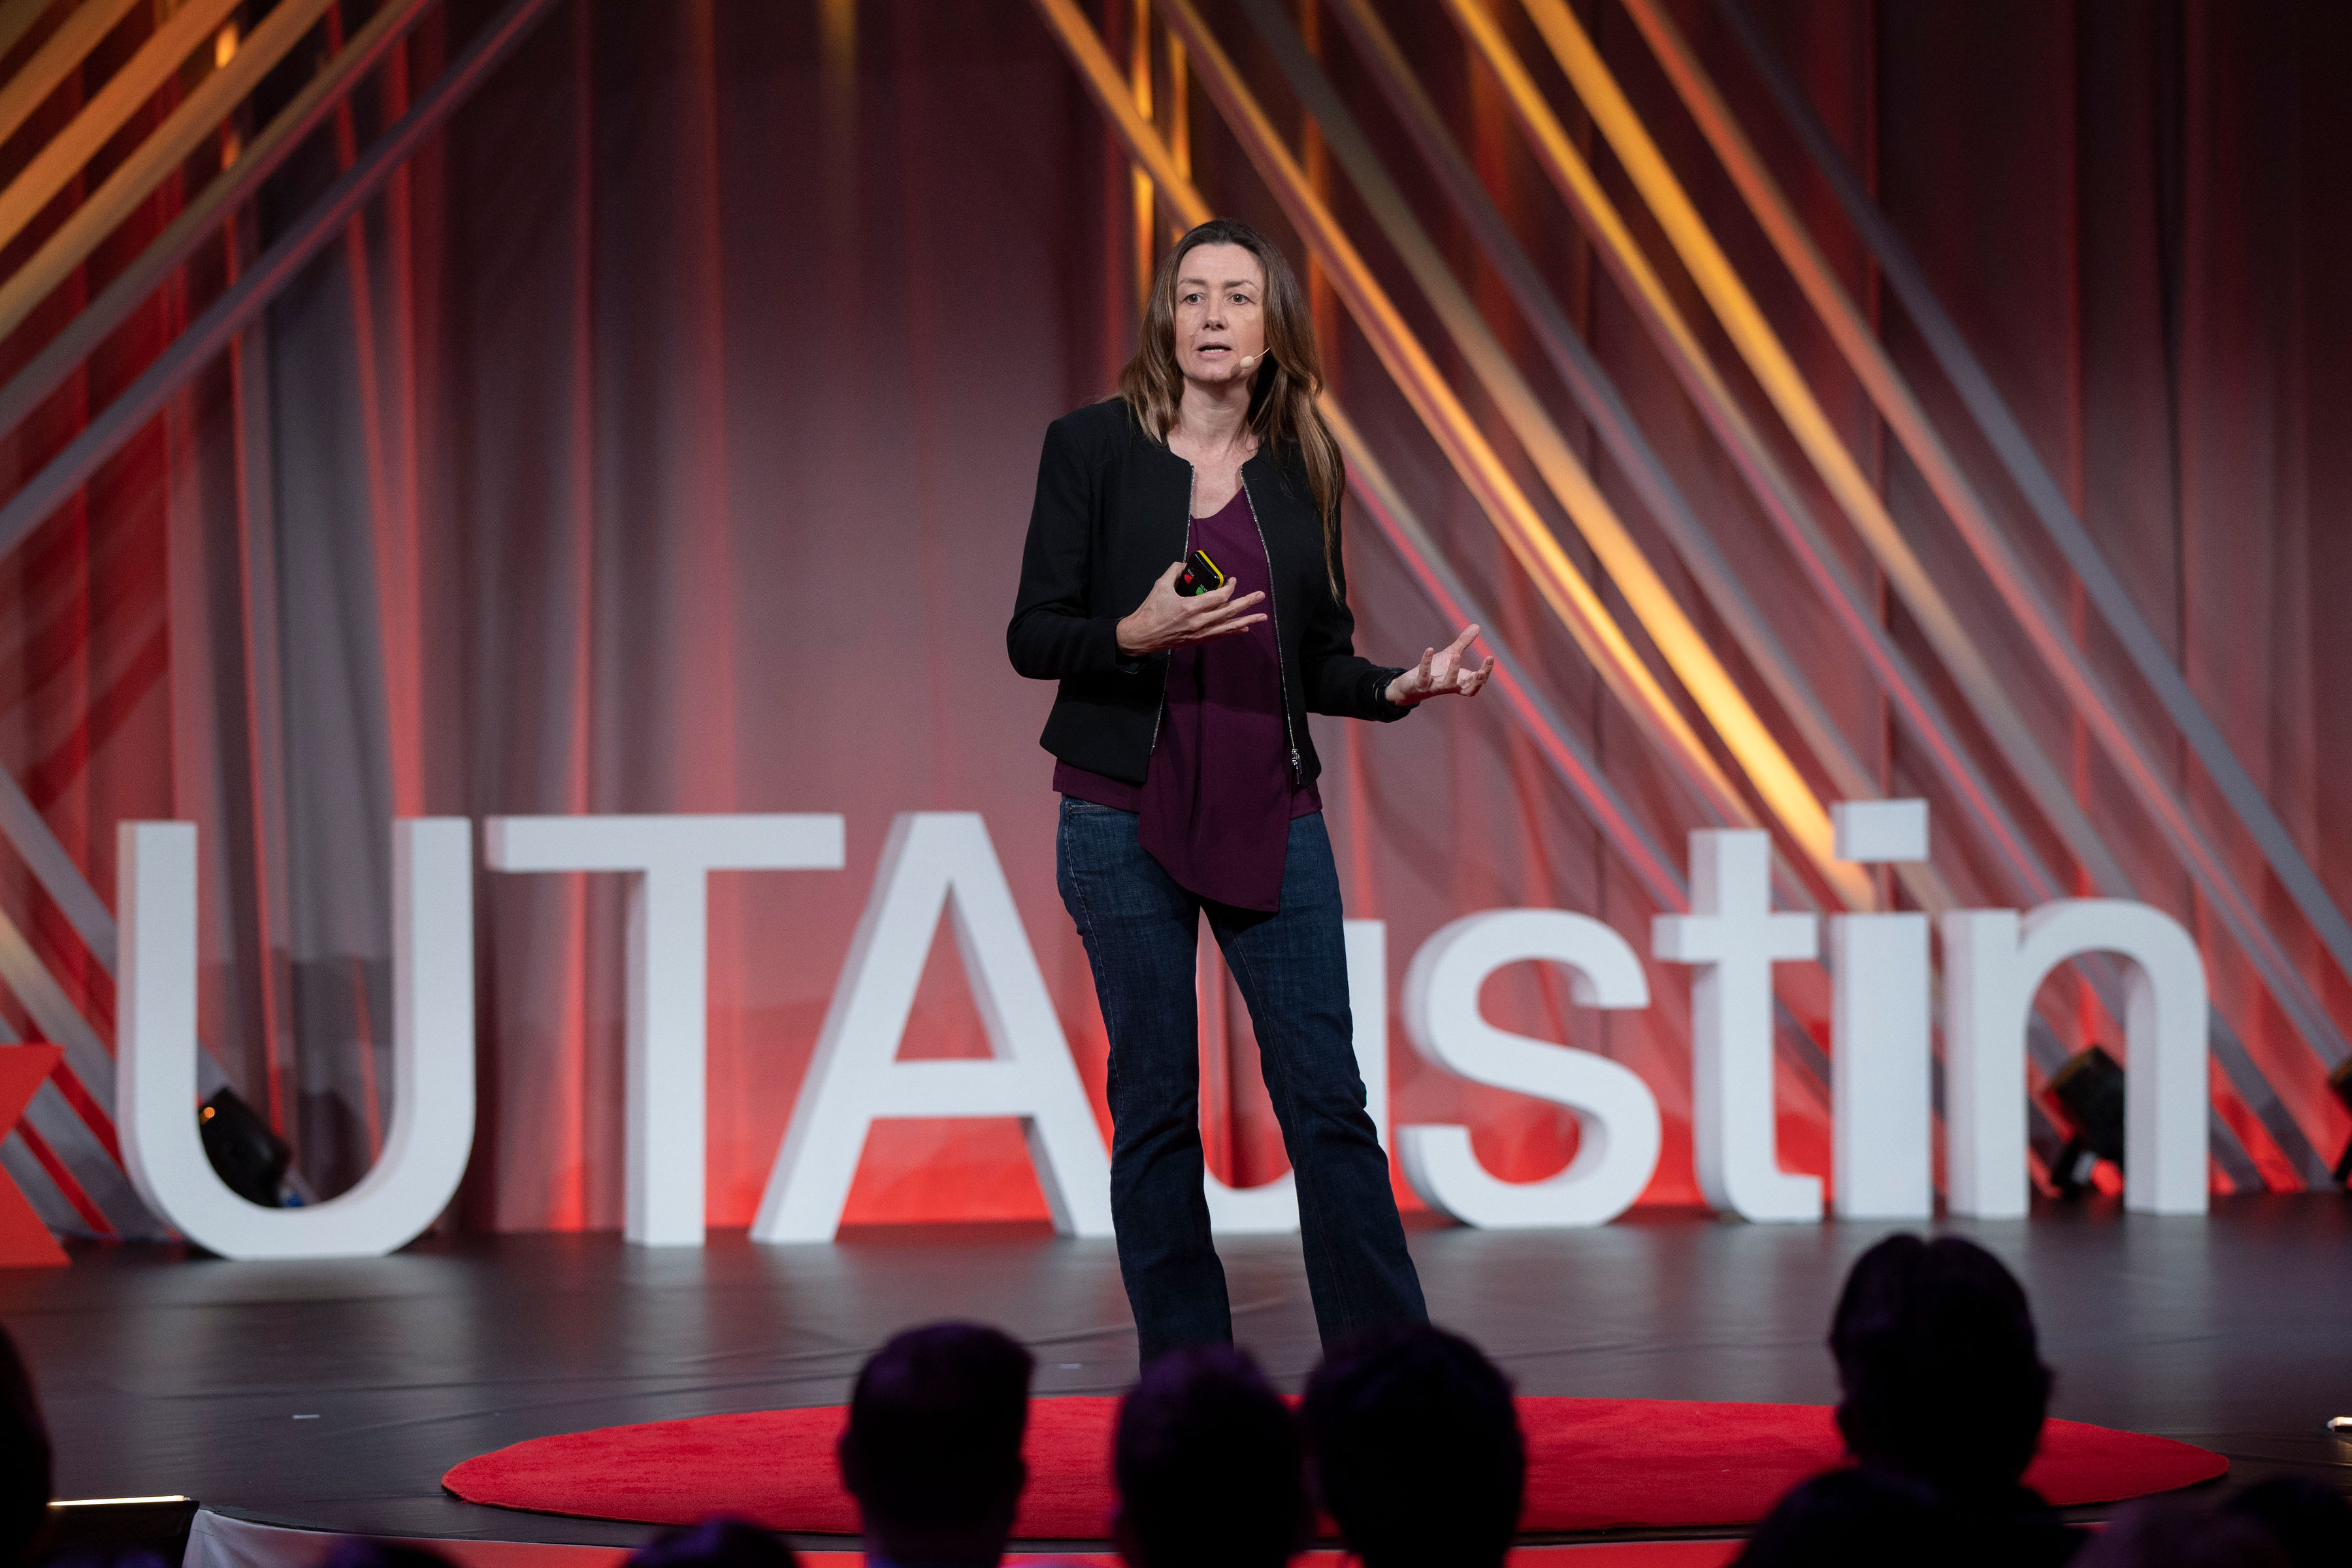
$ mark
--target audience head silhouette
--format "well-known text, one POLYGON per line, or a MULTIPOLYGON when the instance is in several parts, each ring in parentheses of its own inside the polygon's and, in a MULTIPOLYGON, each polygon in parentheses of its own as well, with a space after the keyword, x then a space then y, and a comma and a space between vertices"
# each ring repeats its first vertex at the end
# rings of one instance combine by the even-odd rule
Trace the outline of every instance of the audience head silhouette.
POLYGON ((2294 1568, 2340 1568, 2352 1562, 2352 1501, 2332 1489, 2306 1477, 2278 1476, 2254 1484, 2235 1494, 2225 1506, 2228 1512, 2261 1523, 2282 1549, 2294 1568))
POLYGON ((1247 1353, 1224 1345, 1179 1347, 1153 1360, 1120 1405, 1115 1441, 1114 1471, 1119 1499, 1115 1529, 1121 1555, 1137 1568, 1181 1568, 1212 1561, 1235 1568, 1278 1568, 1304 1544, 1311 1530, 1296 1422, 1247 1353))
POLYGON ((31 1378, 11 1339, 0 1330, 0 1568, 11 1568, 27 1559, 34 1542, 46 1523, 52 1482, 52 1453, 31 1378))
MULTIPOLYGON (((797 1568, 798 1560, 791 1546, 776 1535, 740 1520, 717 1515, 692 1528, 667 1531, 634 1551, 625 1568, 797 1568)), ((337 1561, 329 1568, 428 1568, 424 1564, 396 1563, 345 1565, 337 1561)))
POLYGON ((1968 1553, 1980 1542, 1955 1541, 1946 1529, 1930 1489, 1901 1476, 1874 1469, 1840 1469, 1812 1478, 1786 1493, 1751 1533, 1734 1568, 1872 1568, 1897 1558, 1918 1568, 1959 1568, 1980 1560, 1968 1553))
POLYGON ((2201 1499, 2167 1498, 2140 1502, 2122 1510, 2073 1562, 2071 1568, 2292 1568, 2294 1561, 2263 1521, 2252 1516, 2201 1499))
POLYGON ((1027 1474, 1021 1455, 1033 1360, 1024 1348, 996 1329, 946 1321, 909 1331, 892 1339, 866 1363, 856 1381, 838 1456, 845 1485, 860 1505, 869 1555, 904 1565, 992 1563, 1001 1556, 1027 1474))
POLYGON ((1524 1489, 1525 1450, 1509 1382, 1475 1347, 1458 1336, 1424 1324, 1381 1328, 1340 1346, 1311 1375, 1303 1413, 1318 1490, 1349 1550, 1370 1568, 1484 1567, 1501 1563, 1516 1531, 1524 1489))
POLYGON ((2035 1330, 2023 1291, 1998 1258, 1971 1242, 1949 1236, 1928 1242, 1907 1233, 1881 1241, 1855 1262, 1838 1304, 1830 1338, 1843 1391, 1836 1421, 1857 1460, 1922 1479, 1953 1499, 1998 1494, 2014 1489, 2037 1447, 2051 1384, 2051 1373, 2039 1360, 2035 1330))

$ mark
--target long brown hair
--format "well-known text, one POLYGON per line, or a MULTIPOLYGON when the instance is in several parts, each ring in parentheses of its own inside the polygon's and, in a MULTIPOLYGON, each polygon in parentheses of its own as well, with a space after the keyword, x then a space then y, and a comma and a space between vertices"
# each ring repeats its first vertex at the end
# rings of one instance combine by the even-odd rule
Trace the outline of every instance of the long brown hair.
POLYGON ((1204 245, 1234 245, 1255 255, 1263 271, 1266 359, 1255 373, 1247 418, 1261 450, 1274 454, 1293 444, 1300 450, 1321 528, 1328 584, 1336 599, 1339 595, 1335 543, 1343 471, 1339 447, 1317 405, 1323 380, 1311 313, 1297 276, 1281 252, 1252 226, 1221 217, 1200 225, 1180 238, 1158 268, 1146 309, 1138 353, 1120 372, 1118 389, 1149 436, 1164 444, 1176 418, 1184 384, 1175 353, 1175 291, 1179 267, 1191 250, 1204 245))

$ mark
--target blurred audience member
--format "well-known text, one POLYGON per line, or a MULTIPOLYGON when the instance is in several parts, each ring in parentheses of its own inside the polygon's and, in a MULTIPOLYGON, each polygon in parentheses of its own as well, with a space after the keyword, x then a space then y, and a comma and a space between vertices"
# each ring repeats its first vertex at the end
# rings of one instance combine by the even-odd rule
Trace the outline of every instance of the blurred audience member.
MULTIPOLYGON (((791 1546, 775 1534, 737 1519, 716 1515, 690 1529, 674 1529, 656 1536, 634 1551, 625 1568, 798 1568, 798 1560, 791 1546)), ((419 1552, 422 1562, 393 1561, 345 1563, 337 1559, 328 1568, 433 1568, 439 1560, 419 1552)))
POLYGON ((2256 1483, 2236 1493, 2224 1506, 2229 1512, 2255 1520, 2266 1528, 2294 1568, 2340 1568, 2352 1563, 2352 1504, 2343 1495, 2310 1479, 2281 1476, 2256 1483))
POLYGON ((2007 1560, 1980 1554, 1982 1545, 1952 1539, 1941 1508, 1929 1488, 1892 1472, 1871 1469, 1840 1469, 1812 1478, 1787 1492, 1752 1532, 1734 1568, 1874 1568, 1877 1564, 1899 1562, 1919 1568, 1963 1568, 2007 1560))
POLYGON ((2084 1542, 2020 1480, 2039 1446, 2051 1393, 2051 1371, 2042 1365, 2024 1291, 1990 1252, 1958 1237, 1888 1237, 1855 1260, 1830 1326, 1830 1352, 1837 1361, 1837 1425, 1859 1468, 1817 1476, 1777 1503, 1738 1560, 1747 1568, 1904 1559, 1927 1563, 2017 1563, 2024 1568, 2066 1563, 2084 1542))
POLYGON ((1857 1460, 1919 1479, 1953 1499, 2003 1498, 2014 1489, 2038 1447, 2053 1377, 2039 1358, 2035 1330, 2023 1292, 2011 1273, 1983 1247, 1956 1237, 1929 1241, 1906 1234, 1889 1237, 1866 1251, 1853 1268, 1835 1311, 1830 1340, 1843 1394, 1836 1421, 1857 1460))
POLYGON ((2177 1498, 2153 1499, 2122 1510, 2074 1561, 2074 1568, 2291 1568, 2294 1560, 2260 1518, 2205 1500, 2177 1498))
POLYGON ((869 1563, 877 1568, 986 1568, 1001 1559, 1027 1474, 1021 1454, 1033 1359, 1023 1347, 995 1329, 948 1321, 909 1331, 892 1339, 865 1364, 856 1380, 838 1456, 844 1483, 860 1505, 869 1563))
POLYGON ((0 1568, 11 1568, 27 1561, 47 1521, 52 1479, 51 1449, 30 1375, 12 1340, 0 1329, 0 1568))
POLYGON ((1516 1531, 1524 1489, 1525 1450, 1509 1382, 1474 1345, 1460 1337, 1423 1323, 1377 1329, 1344 1343, 1324 1361, 1309 1380, 1303 1412, 1317 1491, 1350 1552, 1369 1568, 1491 1568, 1502 1563, 1516 1531))
MULTIPOLYGON (((345 1537, 335 1543, 321 1568, 453 1568, 449 1559, 434 1551, 417 1545, 362 1537, 345 1537)), ((642 1550, 629 1560, 635 1563, 643 1554, 642 1550)))
POLYGON ((1152 1361, 1120 1405, 1114 1447, 1114 1473, 1119 1500, 1113 1528, 1121 1555, 1133 1568, 1278 1568, 1308 1540, 1312 1529, 1296 1422, 1247 1353, 1219 1344, 1173 1349, 1152 1361))
POLYGON ((2038 1446, 2052 1384, 2022 1289, 1998 1259, 1976 1244, 1950 1236, 1929 1242, 1907 1233, 1885 1239, 1856 1260, 1836 1309, 1829 1339, 1843 1394, 1835 1419, 1860 1468, 1880 1478, 1871 1491, 1861 1483, 1832 1483, 1795 1510, 1776 1536, 1789 1562, 1806 1561, 1794 1531, 1807 1521, 1825 1531, 1860 1528, 1854 1518, 1901 1506, 1906 1492, 1934 1515, 1936 1533, 1985 1557, 2030 1567, 2067 1562, 2084 1543, 2021 1479, 2038 1446))

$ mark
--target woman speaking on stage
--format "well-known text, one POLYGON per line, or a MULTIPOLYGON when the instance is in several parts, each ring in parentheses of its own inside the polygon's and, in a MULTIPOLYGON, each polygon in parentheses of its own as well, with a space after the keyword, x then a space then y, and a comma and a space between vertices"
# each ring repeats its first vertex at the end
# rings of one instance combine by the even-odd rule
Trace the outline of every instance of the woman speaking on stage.
POLYGON ((1475 626, 1408 668, 1378 666, 1354 654, 1340 547, 1341 454, 1317 405, 1321 367, 1304 292, 1282 254, 1247 225, 1215 219, 1182 236, 1155 276, 1136 355, 1120 374, 1118 395, 1055 420, 1047 430, 1007 647, 1020 675, 1060 682, 1041 742, 1056 759, 1058 886, 1087 953, 1108 1037, 1112 1205, 1121 1270, 1146 1363, 1166 1348, 1233 1337, 1224 1276, 1211 1237, 1199 1123, 1195 942, 1203 911, 1248 1007, 1296 1181, 1307 1273, 1319 1331, 1328 1345, 1365 1326, 1426 1316, 1353 1051, 1339 888, 1321 809, 1308 712, 1391 722, 1435 695, 1476 693, 1493 665, 1464 663, 1475 626))

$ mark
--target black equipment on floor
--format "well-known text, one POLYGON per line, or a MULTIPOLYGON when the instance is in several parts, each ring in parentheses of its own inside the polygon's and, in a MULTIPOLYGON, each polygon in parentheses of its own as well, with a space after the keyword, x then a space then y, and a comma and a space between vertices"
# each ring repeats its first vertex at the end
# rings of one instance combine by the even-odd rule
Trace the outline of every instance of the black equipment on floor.
POLYGON ((205 1102, 198 1113, 202 1143, 208 1161, 226 1185, 248 1202, 268 1208, 285 1205, 285 1180, 291 1160, 291 1149, 251 1107, 225 1087, 205 1102))
POLYGON ((2095 1044, 2070 1058, 2050 1081, 2050 1091, 2073 1124, 2074 1131, 2052 1169, 2052 1180, 2061 1197, 2073 1197, 2087 1190, 2096 1163, 2103 1159, 2120 1165, 2124 1158, 2126 1119, 2126 1073, 2120 1063, 2095 1044))

